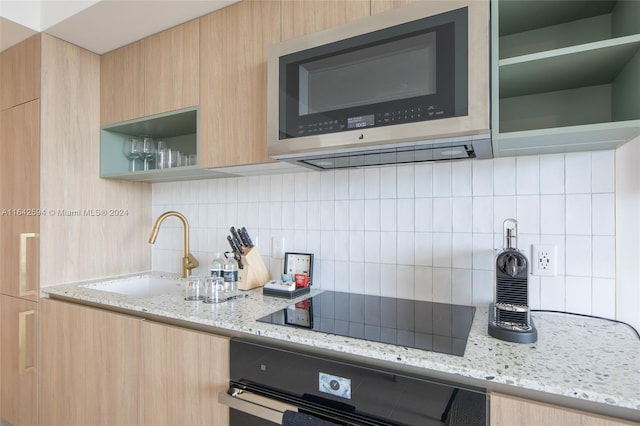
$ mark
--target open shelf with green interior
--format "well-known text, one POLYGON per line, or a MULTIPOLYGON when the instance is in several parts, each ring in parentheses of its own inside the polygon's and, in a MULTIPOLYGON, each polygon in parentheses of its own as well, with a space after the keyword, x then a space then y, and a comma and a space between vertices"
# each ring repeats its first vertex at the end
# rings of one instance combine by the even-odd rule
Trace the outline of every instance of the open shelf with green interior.
POLYGON ((492 9, 492 98, 494 155, 499 156, 614 148, 640 135, 640 14, 640 1, 622 1, 561 0, 553 1, 523 0, 496 0, 492 9))

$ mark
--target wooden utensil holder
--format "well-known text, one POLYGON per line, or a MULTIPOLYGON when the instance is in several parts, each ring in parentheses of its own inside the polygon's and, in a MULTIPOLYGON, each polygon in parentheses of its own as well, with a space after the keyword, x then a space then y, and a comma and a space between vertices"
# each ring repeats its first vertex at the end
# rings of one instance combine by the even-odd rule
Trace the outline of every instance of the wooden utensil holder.
POLYGON ((249 290, 254 288, 263 286, 271 280, 270 274, 256 246, 251 248, 245 248, 245 252, 241 257, 243 268, 239 270, 238 279, 238 289, 243 290, 249 290))

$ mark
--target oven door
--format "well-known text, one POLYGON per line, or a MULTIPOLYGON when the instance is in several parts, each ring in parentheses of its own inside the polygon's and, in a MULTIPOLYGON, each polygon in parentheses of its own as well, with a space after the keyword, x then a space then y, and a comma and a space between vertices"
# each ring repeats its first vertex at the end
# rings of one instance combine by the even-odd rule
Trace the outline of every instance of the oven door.
POLYGON ((324 421, 328 424, 385 426, 486 425, 487 403, 486 392, 482 389, 463 388, 450 384, 373 368, 316 355, 303 353, 232 339, 230 357, 230 386, 227 392, 219 395, 219 401, 231 408, 230 417, 232 425, 263 425, 280 424, 287 425, 310 424, 295 421, 296 415, 311 416, 317 422, 324 421))

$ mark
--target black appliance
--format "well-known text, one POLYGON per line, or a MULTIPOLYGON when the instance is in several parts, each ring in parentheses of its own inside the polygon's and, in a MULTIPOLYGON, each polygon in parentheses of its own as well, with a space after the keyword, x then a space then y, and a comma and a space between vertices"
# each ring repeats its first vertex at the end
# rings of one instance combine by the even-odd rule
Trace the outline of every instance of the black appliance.
POLYGON ((518 224, 515 219, 507 219, 503 222, 504 248, 498 255, 496 259, 496 272, 495 303, 490 304, 488 332, 491 336, 507 341, 519 343, 534 343, 537 339, 537 332, 530 315, 530 309, 528 301, 528 261, 524 254, 517 249, 517 234, 518 224))
POLYGON ((326 333, 420 349, 454 355, 463 356, 476 307, 470 306, 449 304, 329 291, 325 291, 266 316, 262 317, 258 321, 292 327, 298 327, 326 333))
POLYGON ((230 386, 227 393, 219 394, 219 401, 230 407, 230 426, 262 426, 278 424, 349 425, 409 426, 450 425, 487 425, 487 399, 485 389, 465 387, 387 370, 376 369, 327 357, 292 351, 236 339, 232 339, 230 345, 230 386), (298 421, 295 416, 304 416, 304 420, 298 421))

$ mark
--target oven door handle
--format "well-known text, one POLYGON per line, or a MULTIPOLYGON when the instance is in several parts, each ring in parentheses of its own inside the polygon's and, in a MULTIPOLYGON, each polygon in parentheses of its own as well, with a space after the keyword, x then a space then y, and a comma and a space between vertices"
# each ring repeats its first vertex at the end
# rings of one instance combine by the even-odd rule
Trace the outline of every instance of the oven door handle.
POLYGON ((298 412, 298 407, 283 402, 276 399, 270 398, 250 392, 244 390, 236 387, 231 387, 228 393, 222 392, 218 394, 218 401, 223 404, 231 408, 277 424, 282 424, 282 419, 284 412, 288 410, 298 412))

